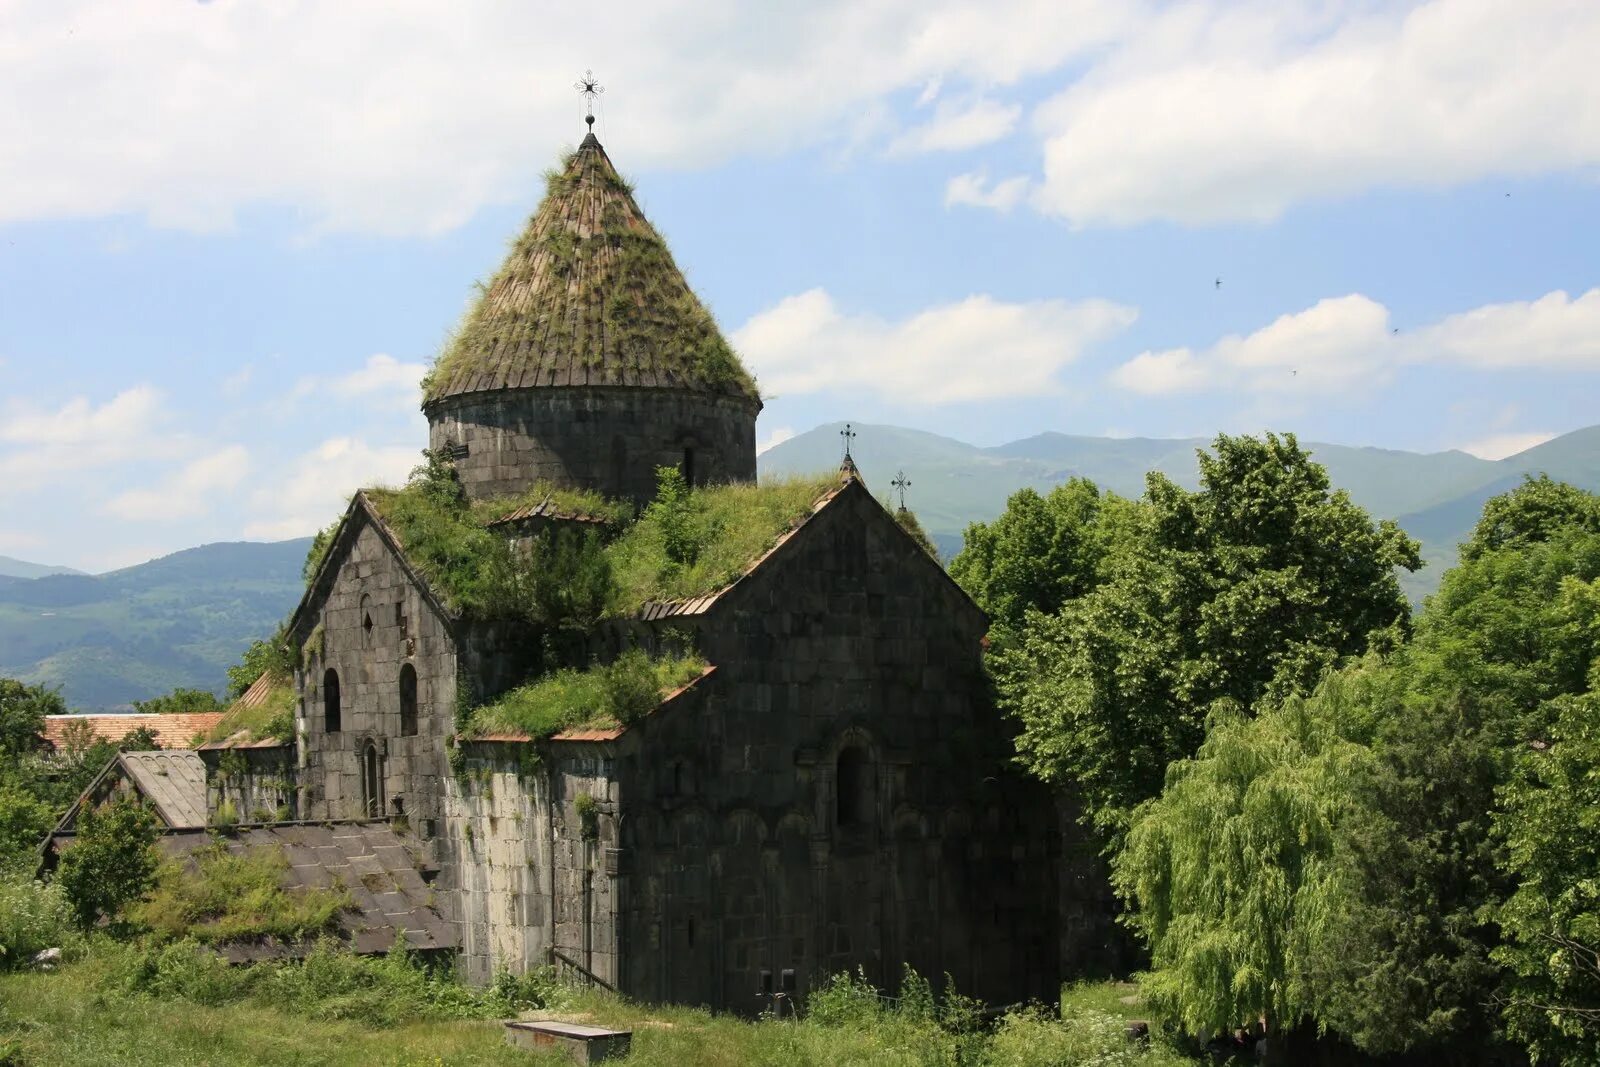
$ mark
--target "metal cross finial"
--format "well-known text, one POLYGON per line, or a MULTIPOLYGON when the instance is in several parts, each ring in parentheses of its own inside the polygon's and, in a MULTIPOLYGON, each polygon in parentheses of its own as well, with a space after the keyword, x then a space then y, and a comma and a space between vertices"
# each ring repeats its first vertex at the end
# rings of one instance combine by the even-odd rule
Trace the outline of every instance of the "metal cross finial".
POLYGON ((910 487, 912 483, 906 476, 904 470, 897 471, 897 477, 891 481, 891 485, 898 491, 899 497, 899 510, 906 511, 905 496, 906 490, 910 487))
POLYGON ((853 458, 851 452, 851 441, 858 435, 851 429, 851 424, 847 423, 845 428, 839 432, 844 441, 844 460, 850 460, 853 458))
POLYGON ((594 98, 605 91, 593 74, 592 70, 586 70, 583 76, 579 81, 575 82, 573 87, 586 97, 586 124, 592 128, 595 121, 593 110, 594 98))

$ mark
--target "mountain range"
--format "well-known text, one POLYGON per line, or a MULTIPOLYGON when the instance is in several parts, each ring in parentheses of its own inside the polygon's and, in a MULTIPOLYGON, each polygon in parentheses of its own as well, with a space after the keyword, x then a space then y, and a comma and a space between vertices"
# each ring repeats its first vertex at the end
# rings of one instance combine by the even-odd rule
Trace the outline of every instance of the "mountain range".
MULTIPOLYGON (((225 671, 254 639, 270 634, 300 598, 302 565, 310 538, 270 543, 239 542, 204 545, 129 568, 94 576, 0 556, 0 675, 59 686, 70 705, 86 709, 117 707, 182 686, 222 691, 225 671)), ((1011 493, 1027 486, 1043 491, 1073 476, 1085 477, 1121 495, 1140 496, 1147 471, 1160 471, 1190 489, 1199 481, 1195 451, 1210 444, 1204 439, 1101 438, 1049 432, 987 449, 933 433, 885 425, 853 424, 852 456, 869 486, 887 503, 901 471, 908 482, 906 500, 947 557, 959 550, 966 525, 998 516, 1011 493)), ((1538 472, 1600 492, 1600 425, 1564 435, 1504 460, 1489 461, 1458 451, 1423 453, 1303 442, 1334 482, 1376 517, 1393 518, 1422 543, 1426 568, 1401 578, 1408 595, 1417 603, 1436 587, 1488 499, 1538 472)), ((843 422, 818 427, 772 447, 758 458, 761 474, 811 473, 839 466, 843 422)))
MULTIPOLYGON (((1076 475, 1125 496, 1141 495, 1147 471, 1160 471, 1187 489, 1198 486, 1196 451, 1211 444, 1207 439, 1106 438, 1046 433, 986 449, 932 433, 884 425, 853 424, 852 456, 870 488, 887 501, 899 472, 910 482, 905 500, 947 557, 958 551, 966 524, 998 516, 1010 494, 1028 486, 1042 492, 1076 475)), ((1510 457, 1493 462, 1457 450, 1429 453, 1301 442, 1327 469, 1333 484, 1376 517, 1394 519, 1421 543, 1425 568, 1402 576, 1402 585, 1416 604, 1437 587, 1441 573, 1455 562, 1457 544, 1469 534, 1486 500, 1541 472, 1590 490, 1600 491, 1600 425, 1569 433, 1510 457)), ((762 474, 803 473, 838 465, 842 457, 841 422, 819 427, 773 446, 758 458, 762 474)))

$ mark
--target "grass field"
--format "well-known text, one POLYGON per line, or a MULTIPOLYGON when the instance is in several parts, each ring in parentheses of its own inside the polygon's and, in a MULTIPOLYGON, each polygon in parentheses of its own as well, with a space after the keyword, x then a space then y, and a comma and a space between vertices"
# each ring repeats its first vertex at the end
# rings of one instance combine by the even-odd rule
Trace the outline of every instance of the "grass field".
MULTIPOLYGON (((183 997, 160 997, 114 991, 92 961, 50 973, 0 974, 0 1065, 38 1067, 93 1064, 108 1067, 203 1067, 242 1064, 350 1067, 357 1065, 553 1065, 567 1062, 559 1053, 535 1054, 508 1047, 500 1021, 415 1022, 384 1026, 311 1017, 249 998, 211 1006, 183 997)), ((826 1023, 811 1020, 751 1022, 688 1008, 644 1007, 588 991, 573 991, 556 1014, 566 1019, 633 1030, 633 1052, 623 1063, 637 1067, 677 1065, 803 1067, 928 1065, 1017 1067, 1089 1061, 1109 1067, 1173 1067, 1187 1062, 1162 1046, 1143 1048, 1122 1040, 1113 1007, 1129 1012, 1127 985, 1072 986, 1063 996, 1069 1012, 1090 1012, 1100 1030, 1025 1021, 996 1035, 954 1036, 926 1018, 909 1018, 862 1002, 859 1013, 826 1023)))

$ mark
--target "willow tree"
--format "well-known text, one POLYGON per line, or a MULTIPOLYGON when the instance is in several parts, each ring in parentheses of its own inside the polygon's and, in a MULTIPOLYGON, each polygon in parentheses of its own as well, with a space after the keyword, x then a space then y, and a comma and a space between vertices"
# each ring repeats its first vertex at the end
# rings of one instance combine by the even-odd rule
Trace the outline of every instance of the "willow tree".
POLYGON ((1359 909, 1363 889, 1361 866, 1349 843, 1367 836, 1378 806, 1371 796, 1383 774, 1370 744, 1375 690, 1395 684, 1388 669, 1375 664, 1331 676, 1311 698, 1294 697, 1252 720, 1234 710, 1218 709, 1197 755, 1171 764, 1163 793, 1135 809, 1122 849, 1113 862, 1113 883, 1130 906, 1124 920, 1141 934, 1150 948, 1151 966, 1141 991, 1154 1008, 1198 1034, 1217 1033, 1264 1020, 1269 1034, 1292 1028, 1306 1018, 1321 1020, 1325 984, 1320 974, 1350 935, 1349 917, 1359 909))

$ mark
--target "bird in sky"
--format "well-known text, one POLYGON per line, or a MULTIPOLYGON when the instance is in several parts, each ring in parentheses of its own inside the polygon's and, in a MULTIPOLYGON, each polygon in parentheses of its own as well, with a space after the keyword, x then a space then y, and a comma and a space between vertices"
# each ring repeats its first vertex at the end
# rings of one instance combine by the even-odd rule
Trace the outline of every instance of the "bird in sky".
POLYGON ((1219 290, 1222 283, 1222 279, 1218 276, 1215 281, 1215 288, 1219 290))

